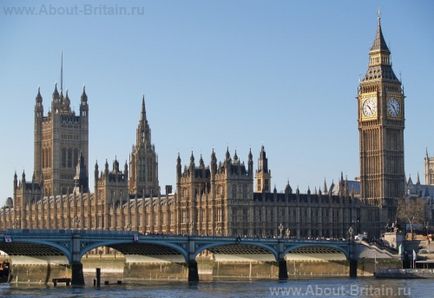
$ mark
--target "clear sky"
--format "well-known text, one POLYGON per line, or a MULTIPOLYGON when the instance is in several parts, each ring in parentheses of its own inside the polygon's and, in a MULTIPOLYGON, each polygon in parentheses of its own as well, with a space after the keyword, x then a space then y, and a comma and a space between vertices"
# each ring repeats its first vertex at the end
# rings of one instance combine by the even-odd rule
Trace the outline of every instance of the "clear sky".
POLYGON ((64 50, 64 87, 68 89, 73 106, 77 112, 82 85, 86 85, 90 109, 90 174, 97 159, 101 165, 108 157, 110 164, 116 155, 121 163, 128 159, 139 117, 141 97, 145 93, 148 118, 159 159, 159 185, 175 184, 175 165, 178 151, 185 164, 193 150, 198 160, 200 153, 209 164, 211 149, 215 148, 219 161, 223 158, 227 146, 246 161, 249 148, 253 150, 256 168, 260 146, 264 145, 268 153, 273 185, 282 190, 288 178, 294 189, 298 185, 302 191, 322 185, 324 178, 337 180, 342 170, 351 179, 359 175, 357 112, 356 92, 359 78, 367 69, 369 49, 374 38, 377 20, 377 8, 381 8, 383 31, 392 53, 393 67, 398 77, 401 72, 406 94, 405 164, 407 175, 423 174, 423 161, 426 146, 434 156, 434 1, 232 1, 182 1, 74 2, 0 1, 0 137, 0 203, 11 194, 14 170, 20 175, 24 168, 29 178, 33 170, 33 117, 34 101, 39 85, 47 112, 55 83, 60 77, 60 52, 64 50), (7 15, 5 7, 33 7, 41 15, 7 15), (129 9, 137 7, 135 16, 102 15, 115 7, 129 9), (62 8, 76 9, 78 13, 63 16, 62 8), (57 11, 50 16, 50 6, 57 11), (80 9, 94 9, 88 14, 80 9))

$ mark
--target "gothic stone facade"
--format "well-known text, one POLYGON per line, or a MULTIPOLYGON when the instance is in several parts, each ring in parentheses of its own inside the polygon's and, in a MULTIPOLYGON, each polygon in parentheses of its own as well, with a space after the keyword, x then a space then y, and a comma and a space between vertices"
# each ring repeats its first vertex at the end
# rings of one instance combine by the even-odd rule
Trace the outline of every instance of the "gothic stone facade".
POLYGON ((80 111, 78 116, 71 110, 68 90, 64 97, 62 89, 59 95, 56 84, 52 97, 51 110, 48 115, 44 116, 43 100, 39 89, 36 97, 34 135, 34 167, 35 181, 44 187, 44 194, 49 195, 53 195, 66 194, 68 190, 74 187, 74 180, 75 170, 80 154, 82 154, 87 168, 88 154, 88 111, 87 96, 84 88, 81 96, 80 111))
POLYGON ((298 189, 293 193, 289 183, 283 192, 271 191, 271 173, 264 148, 259 152, 258 166, 254 179, 253 156, 249 151, 247 167, 235 153, 232 157, 228 150, 222 162, 217 162, 216 154, 212 151, 210 164, 206 166, 201 156, 198 166, 192 153, 189 164, 183 168, 178 155, 176 170, 176 194, 161 195, 158 179, 158 162, 155 148, 151 141, 151 131, 147 120, 144 99, 136 134, 136 143, 133 147, 129 162, 121 171, 118 160, 114 161, 111 171, 106 160, 104 170, 100 172, 97 162, 94 169, 95 188, 92 194, 88 187, 88 104, 85 89, 81 97, 80 115, 76 116, 71 110, 68 94, 54 90, 50 113, 44 117, 41 93, 37 91, 35 111, 35 168, 32 180, 27 182, 24 172, 20 181, 14 176, 14 196, 0 212, 0 228, 49 228, 60 229, 71 228, 119 230, 130 229, 146 233, 161 233, 223 235, 274 236, 287 229, 297 237, 345 237, 349 226, 355 227, 356 231, 365 231, 375 236, 392 217, 393 201, 404 194, 403 135, 404 123, 404 97, 400 82, 393 73, 390 60, 390 52, 384 40, 379 21, 375 40, 370 52, 369 70, 360 85, 358 94, 361 174, 361 196, 356 195, 342 175, 336 191, 333 187, 303 194, 298 189))
MULTIPOLYGON (((351 224, 357 231, 367 231, 370 227, 364 223, 375 213, 376 208, 349 193, 345 180, 341 179, 339 183, 339 195, 333 195, 333 186, 323 192, 301 194, 298 188, 294 193, 288 183, 284 192, 254 192, 253 164, 251 152, 249 155, 248 168, 243 164, 235 153, 233 157, 227 152, 224 161, 217 164, 217 160, 213 151, 210 166, 205 166, 202 157, 196 166, 192 155, 189 165, 182 171, 180 157, 177 162, 177 193, 144 197, 128 194, 128 171, 126 165, 123 171, 119 169, 119 163, 115 160, 110 170, 107 162, 103 172, 98 174, 98 180, 94 193, 82 192, 77 188, 70 194, 51 196, 43 196, 43 191, 35 181, 26 182, 25 175, 16 184, 14 197, 16 202, 24 202, 19 206, 10 200, 0 213, 0 224, 2 228, 49 229, 75 229, 136 230, 143 233, 164 233, 177 234, 251 236, 276 236, 289 228, 291 235, 299 237, 346 237, 348 228, 351 224)), ((259 164, 268 160, 259 160, 259 164)))
POLYGON ((402 199, 405 193, 404 150, 404 100, 405 96, 400 82, 395 75, 392 68, 391 55, 382 33, 381 22, 379 17, 376 37, 369 53, 369 64, 367 72, 358 89, 358 117, 360 144, 360 163, 361 197, 369 200, 380 208, 380 213, 378 226, 382 226, 395 219, 396 213, 397 200, 402 199))
POLYGON ((430 157, 428 153, 428 149, 427 148, 425 159, 424 157, 425 176, 425 184, 428 185, 434 185, 434 157, 430 157))

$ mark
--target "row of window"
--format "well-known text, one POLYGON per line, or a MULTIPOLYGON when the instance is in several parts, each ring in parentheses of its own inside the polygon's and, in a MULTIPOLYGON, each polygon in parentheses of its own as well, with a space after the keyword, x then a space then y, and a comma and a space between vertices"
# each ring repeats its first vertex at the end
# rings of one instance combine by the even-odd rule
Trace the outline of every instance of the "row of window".
POLYGON ((62 155, 61 163, 63 168, 74 168, 77 164, 78 163, 79 149, 75 148, 62 148, 62 155))
POLYGON ((42 148, 42 167, 44 168, 48 168, 52 166, 52 162, 51 158, 52 154, 52 149, 48 147, 49 148, 42 148))
MULTIPOLYGON (((182 210, 181 217, 181 223, 186 224, 190 224, 188 221, 189 219, 187 210, 182 210)), ((218 222, 222 222, 223 220, 223 215, 221 207, 216 210, 215 219, 218 222)), ((202 209, 201 211, 200 209, 201 213, 199 213, 199 222, 202 222, 204 218, 204 214, 202 209)))

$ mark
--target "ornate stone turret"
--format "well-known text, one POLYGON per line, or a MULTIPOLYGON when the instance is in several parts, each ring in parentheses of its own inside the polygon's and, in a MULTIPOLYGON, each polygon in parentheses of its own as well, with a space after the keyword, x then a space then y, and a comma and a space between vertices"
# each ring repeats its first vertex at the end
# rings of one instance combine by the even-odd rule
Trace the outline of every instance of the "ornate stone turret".
POLYGON ((105 203, 110 204, 120 201, 124 201, 129 198, 128 189, 128 168, 125 168, 122 172, 119 167, 119 163, 116 158, 113 162, 113 166, 110 172, 108 162, 106 159, 105 167, 104 171, 95 183, 96 183, 97 187, 98 196, 105 199, 105 203))
POLYGON ((66 90, 66 93, 64 99, 63 97, 62 106, 62 112, 65 113, 70 113, 71 111, 70 104, 70 100, 68 90, 66 90))
POLYGON ((96 160, 95 164, 94 173, 94 177, 95 185, 97 181, 99 176, 99 170, 98 163, 96 160))
POLYGON ((34 166, 35 182, 44 187, 44 194, 48 196, 66 194, 68 189, 73 189, 75 186, 74 181, 76 166, 81 152, 85 161, 85 169, 88 170, 88 116, 87 95, 85 104, 82 99, 80 110, 80 115, 76 115, 71 109, 71 101, 67 90, 64 96, 63 81, 63 63, 62 61, 61 71, 60 94, 58 88, 57 83, 55 84, 51 103, 51 110, 45 116, 42 102, 42 98, 39 87, 35 101, 34 150, 34 166))
POLYGON ((155 147, 151 142, 151 130, 146 116, 145 99, 143 95, 139 123, 136 132, 136 143, 133 147, 130 157, 129 176, 129 192, 131 195, 144 196, 149 196, 152 194, 156 195, 160 193, 159 181, 158 178, 158 162, 157 155, 155 151, 155 147))
POLYGON ((211 176, 213 180, 215 177, 216 172, 217 174, 217 160, 214 149, 212 149, 211 158, 211 176))
POLYGON ((177 183, 179 183, 180 178, 182 174, 182 168, 180 155, 178 152, 177 163, 176 167, 177 179, 177 183))
POLYGON ((262 145, 261 150, 259 155, 258 164, 258 168, 256 172, 256 187, 258 192, 266 192, 266 193, 270 192, 271 186, 271 172, 268 168, 268 161, 264 147, 262 145))
POLYGON ((88 180, 87 171, 84 158, 82 153, 80 153, 80 157, 77 164, 76 169, 76 174, 74 178, 74 188, 73 192, 77 194, 80 193, 88 193, 89 191, 89 186, 88 180))
POLYGON ((285 188, 285 194, 289 194, 288 195, 292 194, 292 189, 289 183, 289 179, 285 188))
POLYGON ((37 95, 35 99, 34 120, 34 163, 35 177, 38 182, 41 182, 42 178, 42 156, 41 158, 42 152, 42 130, 44 113, 43 104, 43 99, 40 92, 40 88, 38 87, 37 95))
POLYGON ((16 171, 14 174, 13 189, 15 193, 16 190, 18 185, 18 181, 16 171))
POLYGON ((52 97, 51 109, 52 113, 55 113, 59 111, 60 105, 60 95, 57 88, 57 83, 55 83, 55 87, 53 92, 52 97))
POLYGON ((430 157, 428 153, 428 149, 426 149, 426 155, 424 159, 425 173, 425 184, 430 185, 434 185, 434 157, 430 157))
POLYGON ((83 86, 82 95, 81 94, 80 112, 80 116, 87 117, 88 117, 88 110, 89 112, 88 103, 88 98, 85 90, 85 86, 83 86))
POLYGON ((249 176, 253 177, 253 155, 250 147, 248 157, 248 170, 249 176))

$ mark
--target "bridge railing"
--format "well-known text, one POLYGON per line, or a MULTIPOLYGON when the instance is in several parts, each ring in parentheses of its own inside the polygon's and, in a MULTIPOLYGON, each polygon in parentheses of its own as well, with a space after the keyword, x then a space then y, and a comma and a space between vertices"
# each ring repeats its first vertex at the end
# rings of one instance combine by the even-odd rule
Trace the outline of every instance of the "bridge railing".
POLYGON ((23 234, 54 235, 69 235, 73 234, 88 235, 117 235, 121 236, 123 235, 128 236, 137 235, 141 237, 172 239, 186 238, 208 240, 217 240, 241 242, 252 242, 256 241, 269 243, 272 242, 282 242, 305 243, 341 243, 348 242, 348 240, 342 239, 327 238, 311 239, 307 238, 283 237, 240 237, 228 236, 206 235, 173 234, 163 233, 144 233, 137 231, 115 230, 105 230, 97 229, 93 230, 83 229, 7 229, 5 230, 0 230, 0 234, 23 234))

